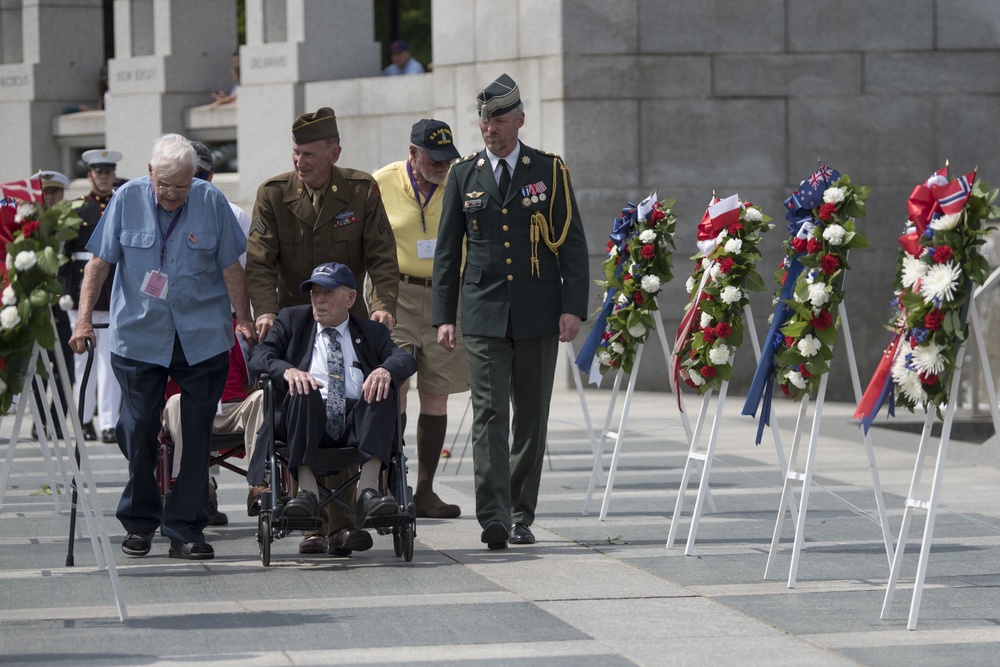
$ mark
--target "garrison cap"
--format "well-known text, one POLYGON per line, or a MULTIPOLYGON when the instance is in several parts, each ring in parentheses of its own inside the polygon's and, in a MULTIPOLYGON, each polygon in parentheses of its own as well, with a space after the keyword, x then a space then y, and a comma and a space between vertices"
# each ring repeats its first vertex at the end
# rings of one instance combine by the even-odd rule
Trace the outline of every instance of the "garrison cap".
POLYGON ((434 162, 450 161, 459 158, 460 154, 454 144, 451 128, 442 121, 431 119, 422 119, 413 125, 411 132, 411 143, 423 149, 434 162))
POLYGON ((122 160, 123 156, 120 152, 103 149, 95 149, 84 152, 81 157, 87 165, 89 170, 97 168, 104 169, 115 169, 118 162, 122 160))
POLYGON ((479 93, 477 97, 477 109, 480 114, 480 122, 487 123, 490 117, 502 115, 514 109, 520 102, 519 90, 517 85, 507 74, 503 74, 479 93))
POLYGON ((315 112, 303 114, 297 117, 293 123, 292 128, 293 140, 298 144, 306 144, 321 140, 332 139, 340 140, 334 109, 327 107, 322 107, 315 112))
POLYGON ((67 176, 57 171, 45 170, 37 173, 31 178, 38 178, 41 182, 42 189, 66 189, 69 185, 69 180, 67 176))

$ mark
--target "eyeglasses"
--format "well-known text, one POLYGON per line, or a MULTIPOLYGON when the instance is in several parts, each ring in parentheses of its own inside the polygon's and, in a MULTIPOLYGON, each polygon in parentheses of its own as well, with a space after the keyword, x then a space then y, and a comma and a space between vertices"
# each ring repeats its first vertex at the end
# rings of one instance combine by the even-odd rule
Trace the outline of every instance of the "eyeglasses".
POLYGON ((158 194, 168 194, 179 196, 184 196, 191 190, 191 186, 185 186, 185 187, 170 185, 166 185, 156 184, 156 190, 158 194))

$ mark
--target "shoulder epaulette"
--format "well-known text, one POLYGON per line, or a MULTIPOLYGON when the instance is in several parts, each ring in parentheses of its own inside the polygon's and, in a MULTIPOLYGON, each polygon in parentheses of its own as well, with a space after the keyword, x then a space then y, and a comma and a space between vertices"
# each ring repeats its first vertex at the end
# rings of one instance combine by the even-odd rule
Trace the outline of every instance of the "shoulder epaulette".
POLYGON ((474 158, 475 157, 480 153, 477 152, 472 154, 471 154, 460 159, 458 163, 462 163, 474 158))

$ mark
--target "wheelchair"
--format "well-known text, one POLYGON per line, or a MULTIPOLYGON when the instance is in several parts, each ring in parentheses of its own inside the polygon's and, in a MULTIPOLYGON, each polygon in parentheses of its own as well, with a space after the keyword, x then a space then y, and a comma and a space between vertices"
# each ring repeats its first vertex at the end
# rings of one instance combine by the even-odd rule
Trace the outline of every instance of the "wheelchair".
MULTIPOLYGON (((290 498, 291 476, 288 467, 288 446, 274 438, 274 420, 275 410, 273 382, 265 375, 260 377, 264 393, 263 407, 268 443, 258 442, 258 447, 268 447, 264 483, 271 489, 260 494, 260 511, 258 518, 257 540, 261 561, 264 567, 270 566, 272 542, 298 531, 314 531, 322 529, 321 519, 284 516, 283 508, 290 498)), ((357 525, 357 529, 373 529, 380 535, 392 535, 395 557, 402 556, 406 562, 412 561, 416 528, 416 510, 406 476, 406 457, 404 453, 401 420, 397 412, 397 426, 389 461, 382 479, 381 493, 391 493, 397 502, 395 513, 369 517, 364 525, 357 525)), ((354 448, 320 448, 317 454, 316 478, 358 464, 358 451, 354 448)), ((335 503, 353 513, 355 506, 343 497, 347 492, 355 487, 360 476, 358 471, 345 484, 332 490, 319 483, 319 509, 335 503)))
MULTIPOLYGON (((209 467, 217 465, 244 477, 248 474, 246 469, 239 467, 229 460, 233 458, 245 458, 244 432, 240 431, 229 433, 213 433, 210 443, 210 452, 209 467)), ((158 437, 155 476, 161 494, 162 502, 164 502, 173 485, 174 480, 171 473, 174 450, 175 444, 162 427, 158 437)))

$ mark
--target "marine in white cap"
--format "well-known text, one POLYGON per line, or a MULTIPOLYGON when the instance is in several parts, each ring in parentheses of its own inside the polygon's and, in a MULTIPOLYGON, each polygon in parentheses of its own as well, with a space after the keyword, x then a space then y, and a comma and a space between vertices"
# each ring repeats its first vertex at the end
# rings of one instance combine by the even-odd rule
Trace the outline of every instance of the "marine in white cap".
POLYGON ((53 206, 64 198, 64 191, 69 185, 69 180, 67 176, 59 172, 50 170, 41 170, 32 177, 40 180, 43 193, 43 200, 46 208, 53 206))
MULTIPOLYGON (((82 220, 77 237, 66 242, 64 250, 70 261, 59 269, 65 292, 74 299, 74 309, 70 309, 70 327, 75 327, 79 297, 86 264, 93 257, 85 248, 114 192, 117 164, 124 156, 118 151, 94 148, 83 153, 81 157, 88 167, 87 177, 91 185, 91 192, 81 197, 83 203, 77 211, 82 220)), ((83 391, 84 401, 83 422, 85 437, 89 440, 97 440, 97 433, 92 421, 96 411, 99 418, 102 442, 115 443, 115 427, 119 417, 120 389, 111 367, 108 329, 97 329, 94 362, 88 385, 83 391)), ((114 276, 113 266, 94 306, 93 319, 94 324, 109 323, 110 294, 114 276)), ((76 378, 82 380, 87 358, 83 355, 75 355, 76 378)), ((79 406, 81 388, 78 381, 75 391, 75 397, 79 406)))

